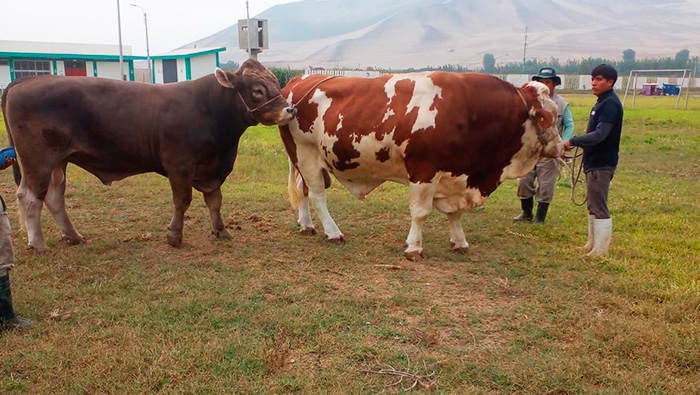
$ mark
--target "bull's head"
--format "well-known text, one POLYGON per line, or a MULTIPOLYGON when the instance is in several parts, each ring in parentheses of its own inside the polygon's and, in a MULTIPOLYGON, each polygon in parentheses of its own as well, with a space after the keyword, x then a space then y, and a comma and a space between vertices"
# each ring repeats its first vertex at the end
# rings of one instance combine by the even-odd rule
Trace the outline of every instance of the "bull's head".
POLYGON ((216 68, 215 75, 219 83, 223 86, 234 90, 238 99, 246 109, 248 116, 256 123, 261 123, 265 125, 285 125, 293 119, 295 111, 281 95, 279 82, 274 74, 256 60, 250 59, 243 63, 238 71, 232 72, 216 68))
POLYGON ((527 126, 526 135, 535 135, 536 139, 530 138, 541 156, 552 158, 557 158, 563 155, 564 150, 562 141, 554 121, 557 119, 558 108, 556 104, 549 96, 549 89, 543 83, 533 81, 524 85, 520 90, 524 102, 528 109, 529 121, 527 126))

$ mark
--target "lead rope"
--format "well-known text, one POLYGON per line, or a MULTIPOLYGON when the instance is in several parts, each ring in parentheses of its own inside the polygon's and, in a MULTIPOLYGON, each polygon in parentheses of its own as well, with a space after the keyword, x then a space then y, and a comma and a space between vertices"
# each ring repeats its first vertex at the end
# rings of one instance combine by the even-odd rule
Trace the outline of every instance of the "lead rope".
POLYGON ((576 169, 576 160, 582 156, 582 151, 580 154, 580 147, 576 147, 573 157, 569 157, 572 159, 571 166, 570 168, 563 159, 558 159, 565 167, 569 176, 571 183, 571 199, 572 203, 576 206, 581 206, 587 203, 587 194, 584 194, 584 198, 583 201, 579 202, 576 201, 575 192, 576 188, 581 181, 580 178, 583 166, 583 161, 579 162, 578 169, 576 169))
POLYGON ((547 145, 547 141, 544 137, 544 133, 541 129, 538 122, 534 120, 530 113, 530 108, 520 90, 520 89, 516 88, 516 91, 521 99, 526 109, 527 114, 528 118, 533 123, 536 130, 537 137, 542 145, 542 150, 544 150, 547 145))
POLYGON ((242 96, 239 91, 234 89, 243 103, 249 113, 251 113, 257 111, 261 108, 267 105, 281 97, 284 99, 281 94, 278 95, 264 103, 253 109, 250 108, 247 104, 242 96))
POLYGON ((330 76, 326 78, 325 78, 312 86, 297 102, 297 103, 292 105, 293 108, 296 108, 298 104, 299 104, 314 90, 320 85, 325 82, 332 79, 339 77, 338 75, 333 75, 335 76, 330 76))

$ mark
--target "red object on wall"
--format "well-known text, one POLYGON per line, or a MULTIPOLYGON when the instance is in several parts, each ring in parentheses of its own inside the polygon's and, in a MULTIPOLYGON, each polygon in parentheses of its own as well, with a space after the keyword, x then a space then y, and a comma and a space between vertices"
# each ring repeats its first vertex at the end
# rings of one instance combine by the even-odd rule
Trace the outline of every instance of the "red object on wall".
POLYGON ((65 69, 65 76, 87 76, 86 63, 83 61, 64 61, 65 69))

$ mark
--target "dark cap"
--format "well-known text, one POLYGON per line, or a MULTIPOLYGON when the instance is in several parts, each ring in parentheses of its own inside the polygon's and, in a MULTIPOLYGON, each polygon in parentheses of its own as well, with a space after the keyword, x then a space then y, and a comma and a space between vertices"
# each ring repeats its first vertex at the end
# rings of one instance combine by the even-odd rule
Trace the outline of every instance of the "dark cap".
POLYGON ((533 82, 534 81, 538 81, 542 79, 550 79, 554 80, 556 86, 557 85, 561 85, 561 81, 560 77, 556 75, 556 71, 553 68, 549 67, 545 67, 540 69, 539 74, 536 75, 532 77, 533 82))

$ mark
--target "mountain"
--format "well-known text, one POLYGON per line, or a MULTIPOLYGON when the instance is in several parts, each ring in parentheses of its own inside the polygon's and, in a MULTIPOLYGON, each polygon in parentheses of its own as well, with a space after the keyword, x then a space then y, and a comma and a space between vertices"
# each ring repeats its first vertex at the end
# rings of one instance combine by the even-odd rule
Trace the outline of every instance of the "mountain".
MULTIPOLYGON (((499 62, 522 61, 526 26, 528 30, 527 58, 549 59, 553 57, 561 59, 596 57, 619 59, 626 48, 635 49, 638 58, 674 56, 680 49, 689 49, 694 57, 700 50, 700 0, 522 0, 304 0, 273 7, 254 17, 269 20, 270 49, 259 54, 259 59, 267 65, 288 66, 295 68, 316 67, 376 67, 396 69, 454 64, 475 68, 480 66, 484 53, 491 52, 499 62)), ((226 46, 228 50, 222 54, 221 59, 241 61, 247 57, 245 51, 238 49, 237 24, 182 47, 226 46)))

